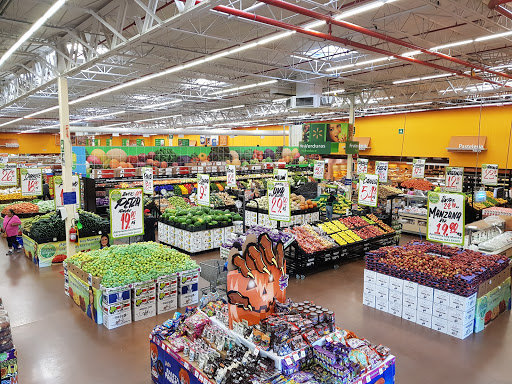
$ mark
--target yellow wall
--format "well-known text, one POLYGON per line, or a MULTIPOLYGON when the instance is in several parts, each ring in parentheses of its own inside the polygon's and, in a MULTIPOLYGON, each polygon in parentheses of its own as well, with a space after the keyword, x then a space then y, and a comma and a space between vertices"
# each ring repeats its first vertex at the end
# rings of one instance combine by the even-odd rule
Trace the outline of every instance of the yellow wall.
POLYGON ((55 134, 45 134, 29 133, 25 134, 7 133, 0 133, 0 140, 11 139, 17 140, 19 144, 19 148, 0 148, 0 152, 12 154, 54 154, 60 152, 59 140, 56 141, 55 134))

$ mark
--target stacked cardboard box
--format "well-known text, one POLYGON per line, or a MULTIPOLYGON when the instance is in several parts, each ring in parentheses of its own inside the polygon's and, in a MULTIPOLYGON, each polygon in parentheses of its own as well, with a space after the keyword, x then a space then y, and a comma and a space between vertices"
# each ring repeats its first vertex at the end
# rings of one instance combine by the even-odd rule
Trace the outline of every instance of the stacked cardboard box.
POLYGON ((151 280, 147 281, 130 284, 131 291, 132 315, 133 321, 139 321, 156 315, 156 280, 151 280))
POLYGON ((177 274, 171 274, 173 275, 163 276, 157 279, 157 309, 156 307, 157 314, 159 314, 171 311, 177 309, 177 285, 178 279, 177 274))
POLYGON ((106 288, 101 286, 100 288, 102 292, 102 319, 103 325, 109 329, 113 329, 132 322, 131 300, 131 290, 129 286, 124 286, 112 288, 106 288))
POLYGON ((158 240, 163 243, 176 247, 190 253, 195 253, 219 248, 222 243, 234 230, 234 226, 220 228, 216 228, 202 231, 191 232, 174 227, 160 222, 158 225, 158 240))
POLYGON ((184 307, 198 303, 199 295, 198 287, 200 270, 199 268, 193 270, 181 272, 177 273, 178 279, 178 307, 184 307))

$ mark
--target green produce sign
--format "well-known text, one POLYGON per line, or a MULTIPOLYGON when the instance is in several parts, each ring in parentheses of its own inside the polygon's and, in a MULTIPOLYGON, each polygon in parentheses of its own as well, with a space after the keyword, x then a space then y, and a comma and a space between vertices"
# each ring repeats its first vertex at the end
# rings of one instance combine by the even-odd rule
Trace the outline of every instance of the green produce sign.
POLYGON ((327 154, 334 153, 338 152, 338 143, 331 142, 315 143, 305 142, 301 141, 299 144, 299 152, 304 155, 313 154, 327 154))
POLYGON ((178 146, 189 146, 189 139, 178 139, 178 146))
POLYGON ((358 154, 359 152, 359 142, 357 141, 347 141, 346 144, 345 150, 346 154, 358 154))

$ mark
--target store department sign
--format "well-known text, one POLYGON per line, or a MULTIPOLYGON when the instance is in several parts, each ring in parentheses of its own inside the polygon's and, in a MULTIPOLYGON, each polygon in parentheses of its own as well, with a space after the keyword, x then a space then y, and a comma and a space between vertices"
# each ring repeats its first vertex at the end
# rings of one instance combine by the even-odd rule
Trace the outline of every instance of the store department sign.
POLYGON ((465 223, 465 195, 458 193, 444 193, 428 192, 428 203, 427 208, 428 212, 427 221, 427 240, 437 242, 459 245, 464 245, 465 223))
POLYGON ((445 187, 446 191, 453 192, 462 192, 463 188, 464 169, 460 167, 446 167, 445 180, 445 187))
POLYGON ((378 195, 379 176, 370 174, 361 174, 359 177, 358 203, 358 204, 373 207, 377 207, 378 195))
POLYGON ((375 164, 375 173, 379 178, 379 182, 384 183, 388 181, 388 169, 389 165, 387 161, 376 161, 375 164))
POLYGON ((348 154, 358 154, 359 152, 359 142, 355 141, 347 141, 345 147, 345 153, 348 154))
POLYGON ((412 178, 424 178, 425 168, 425 163, 426 163, 425 159, 413 159, 413 163, 412 178))
POLYGON ((498 164, 482 164, 481 169, 481 183, 484 185, 490 185, 494 186, 497 185, 498 181, 498 168, 499 170, 498 164))
POLYGON ((356 172, 359 176, 359 174, 364 174, 368 172, 368 159, 364 159, 358 158, 357 161, 357 165, 356 172))
POLYGON ((272 181, 268 182, 267 192, 269 211, 269 216, 270 220, 290 222, 291 218, 290 199, 290 187, 288 182, 272 181))
POLYGON ((35 169, 32 168, 28 169, 20 169, 21 180, 21 184, 22 196, 38 196, 42 195, 42 171, 39 167, 35 169))
POLYGON ((197 204, 201 206, 204 206, 209 207, 210 205, 210 176, 206 174, 198 174, 198 178, 197 199, 197 204))
POLYGON ((448 145, 447 151, 456 152, 481 152, 486 150, 485 145, 486 147, 487 136, 452 136, 448 145))
POLYGON ((314 143, 310 143, 301 141, 299 144, 299 152, 304 155, 313 154, 326 154, 337 153, 339 149, 338 143, 332 142, 314 143))
POLYGON ((115 239, 142 235, 144 234, 143 215, 143 188, 131 188, 129 189, 115 189, 110 191, 109 196, 110 211, 111 237, 115 239))
POLYGON ((0 186, 17 186, 18 182, 17 177, 17 167, 16 163, 1 163, 0 166, 0 186))

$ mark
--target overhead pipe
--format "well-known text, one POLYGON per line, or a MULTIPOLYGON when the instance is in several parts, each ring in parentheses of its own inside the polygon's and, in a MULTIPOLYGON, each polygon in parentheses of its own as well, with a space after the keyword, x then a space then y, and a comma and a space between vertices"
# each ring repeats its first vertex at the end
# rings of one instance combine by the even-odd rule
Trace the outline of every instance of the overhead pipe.
MULTIPOLYGON (((221 129, 172 129, 166 129, 162 128, 156 129, 139 129, 133 128, 123 129, 112 127, 113 128, 93 127, 76 127, 70 126, 70 132, 109 134, 117 133, 128 134, 147 134, 166 135, 173 134, 178 135, 182 134, 189 135, 202 135, 206 134, 211 135, 218 135, 253 136, 283 136, 283 131, 284 130, 256 130, 258 129, 249 130, 229 129, 231 130, 221 129)), ((288 135, 289 131, 285 130, 284 134, 288 135)))
MULTIPOLYGON (((503 6, 502 5, 502 4, 511 3, 512 1, 512 0, 490 0, 487 4, 489 9, 494 10, 506 17, 512 20, 512 11, 511 11, 503 6)), ((483 2, 486 3, 486 1, 483 2)))
POLYGON ((333 41, 345 45, 377 53, 395 58, 407 62, 426 66, 464 77, 485 82, 503 87, 505 85, 501 83, 474 75, 467 74, 461 71, 452 69, 439 65, 410 57, 406 57, 378 48, 328 34, 312 30, 310 30, 270 18, 249 13, 236 9, 224 6, 218 6, 213 9, 220 12, 269 25, 276 27, 293 31, 303 34, 323 39, 333 41))
POLYGON ((512 2, 512 0, 490 0, 488 4, 488 6, 490 9, 494 9, 494 8, 503 4, 504 4, 512 2))
POLYGON ((273 6, 316 19, 325 21, 329 24, 335 25, 376 38, 414 50, 422 51, 422 53, 438 57, 442 59, 450 61, 466 67, 476 69, 502 77, 512 79, 512 75, 487 69, 485 67, 467 62, 442 53, 434 52, 408 42, 368 29, 364 27, 347 22, 335 19, 329 16, 321 14, 306 8, 302 7, 280 0, 260 0, 260 1, 273 6))

